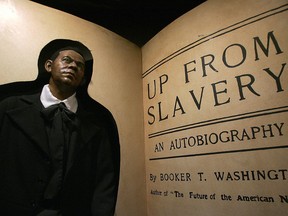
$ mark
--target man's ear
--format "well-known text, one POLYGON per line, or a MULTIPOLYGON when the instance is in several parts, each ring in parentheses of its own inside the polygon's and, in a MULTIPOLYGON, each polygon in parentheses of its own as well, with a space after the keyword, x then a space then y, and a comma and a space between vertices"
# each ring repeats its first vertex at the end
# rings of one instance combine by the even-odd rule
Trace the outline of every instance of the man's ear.
POLYGON ((48 60, 46 61, 44 67, 45 65, 45 70, 50 73, 52 69, 52 65, 53 61, 52 60, 48 60))

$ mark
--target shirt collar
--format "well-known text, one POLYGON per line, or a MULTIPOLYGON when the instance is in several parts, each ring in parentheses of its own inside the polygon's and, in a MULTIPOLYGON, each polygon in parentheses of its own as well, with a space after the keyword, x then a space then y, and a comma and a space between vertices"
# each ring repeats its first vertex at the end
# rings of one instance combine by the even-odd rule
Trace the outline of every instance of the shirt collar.
POLYGON ((73 95, 66 99, 62 101, 53 96, 49 88, 49 84, 47 84, 43 86, 40 98, 41 102, 45 108, 46 108, 52 105, 57 104, 61 102, 65 103, 66 107, 71 111, 75 113, 76 113, 78 107, 78 103, 76 97, 76 93, 73 94, 73 95))

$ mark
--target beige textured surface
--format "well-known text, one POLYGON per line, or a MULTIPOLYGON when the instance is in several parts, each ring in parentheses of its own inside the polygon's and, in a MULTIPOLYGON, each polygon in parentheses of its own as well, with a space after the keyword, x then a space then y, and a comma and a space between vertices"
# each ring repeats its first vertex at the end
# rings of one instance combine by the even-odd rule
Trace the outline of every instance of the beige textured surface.
POLYGON ((252 216, 276 215, 283 216, 288 212, 288 190, 287 186, 288 176, 287 142, 288 138, 288 70, 287 59, 288 45, 287 41, 288 35, 287 27, 288 13, 287 1, 209 0, 178 19, 164 29, 142 48, 143 63, 143 86, 145 134, 148 212, 148 216, 219 216, 223 215, 252 216))

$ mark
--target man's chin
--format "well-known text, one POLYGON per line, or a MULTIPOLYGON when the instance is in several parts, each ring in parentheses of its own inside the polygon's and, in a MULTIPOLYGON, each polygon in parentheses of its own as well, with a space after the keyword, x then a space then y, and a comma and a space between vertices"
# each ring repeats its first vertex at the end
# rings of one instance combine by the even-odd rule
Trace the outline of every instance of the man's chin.
POLYGON ((75 89, 76 90, 79 85, 76 84, 74 79, 70 79, 69 77, 66 77, 61 80, 61 85, 66 88, 73 89, 71 90, 75 89))

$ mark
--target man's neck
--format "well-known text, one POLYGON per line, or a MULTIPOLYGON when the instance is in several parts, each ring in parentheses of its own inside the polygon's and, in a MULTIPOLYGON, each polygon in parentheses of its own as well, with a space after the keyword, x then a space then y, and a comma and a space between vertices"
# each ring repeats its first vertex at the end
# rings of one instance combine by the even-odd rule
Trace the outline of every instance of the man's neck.
POLYGON ((64 100, 68 98, 74 94, 75 92, 76 91, 69 89, 71 88, 56 88, 52 85, 49 84, 49 88, 52 95, 58 99, 60 100, 64 100))

